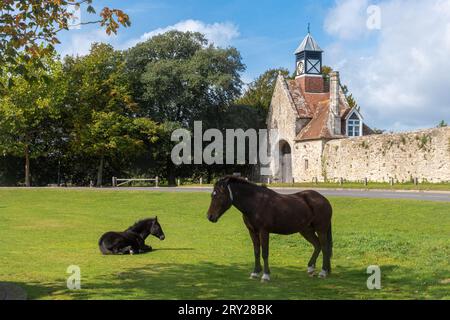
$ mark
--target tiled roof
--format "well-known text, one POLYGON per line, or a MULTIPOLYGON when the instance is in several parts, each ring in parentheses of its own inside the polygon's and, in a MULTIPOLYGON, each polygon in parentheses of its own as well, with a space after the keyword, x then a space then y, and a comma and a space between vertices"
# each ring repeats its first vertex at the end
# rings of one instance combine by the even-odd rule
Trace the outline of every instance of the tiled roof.
POLYGON ((329 131, 327 124, 329 117, 329 100, 323 101, 319 103, 316 109, 314 116, 310 122, 300 131, 295 140, 311 140, 321 138, 331 138, 333 137, 329 131))
MULTIPOLYGON (((337 136, 333 136, 329 131, 328 127, 330 96, 330 92, 318 93, 306 93, 296 80, 286 80, 287 88, 297 111, 299 118, 307 119, 311 119, 309 123, 299 132, 296 138, 298 140, 309 140, 326 138, 341 137, 341 135, 337 136)), ((339 105, 339 113, 342 119, 350 112, 351 108, 349 108, 347 104, 343 102, 341 97, 339 105)), ((343 131, 342 135, 346 133, 343 131)))

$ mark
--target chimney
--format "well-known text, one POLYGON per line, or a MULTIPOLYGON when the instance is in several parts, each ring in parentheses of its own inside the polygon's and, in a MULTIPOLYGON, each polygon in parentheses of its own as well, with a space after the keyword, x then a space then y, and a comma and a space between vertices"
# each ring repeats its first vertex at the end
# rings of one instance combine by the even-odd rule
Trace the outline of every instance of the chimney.
POLYGON ((339 109, 340 84, 339 72, 335 71, 330 72, 330 126, 330 130, 333 135, 341 135, 341 121, 339 109))

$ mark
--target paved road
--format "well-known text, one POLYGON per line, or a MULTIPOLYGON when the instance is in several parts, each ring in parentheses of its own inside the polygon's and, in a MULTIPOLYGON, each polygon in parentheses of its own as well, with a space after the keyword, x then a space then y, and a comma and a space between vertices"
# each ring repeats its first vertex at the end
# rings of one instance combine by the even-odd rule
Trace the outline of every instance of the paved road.
MULTIPOLYGON (((399 190, 395 191, 385 190, 370 190, 348 189, 314 189, 326 196, 351 197, 364 198, 406 199, 442 202, 450 202, 450 191, 407 191, 399 190)), ((87 190, 98 191, 109 191, 113 190, 118 192, 123 191, 128 191, 132 190, 136 191, 159 192, 203 192, 208 193, 212 192, 212 187, 162 187, 158 188, 150 187, 130 187, 108 188, 88 188, 84 187, 62 188, 63 189, 87 190)), ((306 190, 301 188, 270 188, 282 194, 288 194, 306 190)), ((4 189, 19 189, 23 190, 26 188, 18 188, 4 187, 4 189)), ((31 189, 43 189, 44 187, 35 188, 33 186, 31 189)), ((47 187, 49 189, 54 189, 51 187, 47 187)))
MULTIPOLYGON (((450 202, 450 192, 440 192, 418 191, 400 191, 378 190, 370 190, 333 189, 316 189, 321 193, 326 196, 356 197, 365 198, 376 198, 399 199, 406 199, 423 200, 445 202, 450 202)), ((106 189, 109 190, 140 190, 152 192, 212 192, 212 187, 191 187, 169 188, 164 187, 158 188, 142 188, 136 187, 132 188, 122 187, 115 189, 106 189)), ((288 194, 298 192, 304 190, 299 188, 271 188, 279 193, 288 194)))

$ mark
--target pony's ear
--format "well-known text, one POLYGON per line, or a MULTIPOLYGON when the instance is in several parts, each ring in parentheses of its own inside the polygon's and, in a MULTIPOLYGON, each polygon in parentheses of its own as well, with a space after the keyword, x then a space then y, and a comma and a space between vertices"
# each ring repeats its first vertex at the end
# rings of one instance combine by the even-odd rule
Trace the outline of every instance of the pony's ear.
POLYGON ((159 220, 158 219, 157 215, 156 217, 155 215, 155 221, 159 220))
POLYGON ((230 179, 231 178, 227 177, 223 179, 222 178, 221 185, 224 189, 225 188, 227 187, 230 181, 230 179))

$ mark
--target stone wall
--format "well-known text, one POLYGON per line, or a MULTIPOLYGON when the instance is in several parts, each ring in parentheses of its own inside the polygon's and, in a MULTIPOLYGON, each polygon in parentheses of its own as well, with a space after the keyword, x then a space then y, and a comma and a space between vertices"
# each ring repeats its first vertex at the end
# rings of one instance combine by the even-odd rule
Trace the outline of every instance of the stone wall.
POLYGON ((316 177, 321 182, 322 172, 322 156, 324 144, 323 140, 317 140, 313 141, 307 141, 295 144, 293 151, 292 158, 293 178, 295 182, 315 181, 316 177))
MULTIPOLYGON (((292 151, 294 147, 293 142, 296 136, 297 122, 297 112, 294 108, 294 104, 288 91, 286 83, 282 75, 280 75, 277 80, 272 98, 270 110, 267 120, 267 128, 274 131, 269 132, 270 136, 269 141, 269 150, 274 150, 276 147, 278 151, 280 141, 284 141, 288 143, 292 151), (270 145, 271 141, 276 145, 270 145)), ((280 165, 279 161, 271 161, 270 166, 271 177, 277 181, 280 179, 280 165)), ((275 156, 274 152, 270 152, 272 156, 275 156)))
MULTIPOLYGON (((387 182, 391 178, 399 182, 405 182, 417 178, 421 181, 436 182, 450 182, 450 127, 398 134, 388 134, 333 140, 325 143, 320 163, 310 161, 310 170, 322 173, 318 180, 337 181, 342 178, 348 181, 360 181, 366 178, 370 181, 387 182), (320 168, 312 168, 311 164, 322 166, 320 168)), ((302 168, 301 164, 296 164, 294 172, 299 173, 299 181, 311 181, 311 174, 301 175, 302 168)), ((299 148, 304 148, 301 142, 299 148)), ((307 151, 309 146, 305 144, 307 151)))

